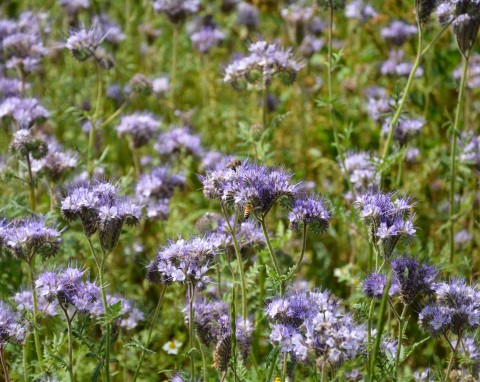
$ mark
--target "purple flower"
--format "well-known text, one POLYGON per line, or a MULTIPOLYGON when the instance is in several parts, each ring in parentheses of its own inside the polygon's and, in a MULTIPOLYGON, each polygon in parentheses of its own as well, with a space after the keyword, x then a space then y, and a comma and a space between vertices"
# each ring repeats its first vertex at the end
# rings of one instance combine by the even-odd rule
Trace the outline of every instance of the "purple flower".
POLYGON ((36 123, 40 123, 49 117, 49 112, 40 104, 39 100, 32 98, 26 98, 11 97, 4 99, 0 105, 0 119, 5 118, 9 118, 20 127, 26 129, 31 127, 36 123))
MULTIPOLYGON (((135 303, 131 300, 118 296, 107 295, 107 303, 109 307, 113 306, 118 304, 120 308, 118 316, 115 321, 115 325, 124 330, 129 331, 134 329, 138 326, 140 322, 144 320, 144 313, 140 310, 138 308, 135 303)), ((97 317, 103 315, 105 311, 104 306, 102 301, 98 300, 94 303, 90 312, 92 316, 97 317)))
POLYGON ((377 158, 373 156, 370 153, 362 151, 355 152, 354 150, 347 153, 345 160, 345 167, 351 183, 358 191, 371 185, 379 183, 379 177, 376 173, 375 163, 377 162, 377 158))
POLYGON ((200 53, 205 54, 209 52, 212 48, 220 44, 225 38, 224 33, 219 30, 215 25, 203 25, 198 31, 194 32, 191 36, 191 40, 193 45, 200 53))
POLYGON ((50 227, 46 225, 44 217, 34 217, 21 220, 15 220, 9 223, 4 221, 2 227, 0 227, 0 248, 3 248, 9 254, 17 258, 28 262, 32 260, 35 255, 39 254, 45 258, 55 256, 59 249, 61 242, 60 236, 61 232, 55 227, 50 227))
POLYGON ((101 15, 97 15, 93 17, 92 21, 94 25, 98 25, 99 30, 99 34, 103 35, 105 41, 110 43, 114 45, 118 45, 121 41, 125 40, 126 37, 122 29, 119 24, 111 20, 106 13, 102 13, 101 15))
POLYGON ((309 225, 315 233, 323 233, 328 228, 329 224, 330 213, 326 207, 326 203, 323 197, 313 194, 306 196, 302 196, 294 199, 291 205, 291 212, 289 212, 290 228, 296 231, 298 231, 301 225, 309 225))
POLYGON ((169 157, 171 156, 176 157, 179 153, 192 155, 195 157, 201 157, 203 152, 200 136, 192 133, 191 129, 187 127, 180 128, 180 127, 171 126, 169 131, 159 135, 154 147, 158 154, 165 157, 169 157))
POLYGON ((117 187, 111 183, 97 182, 85 184, 74 187, 65 198, 61 201, 61 208, 62 214, 66 220, 71 221, 77 218, 81 219, 85 235, 89 237, 98 230, 103 251, 110 253, 117 244, 124 223, 130 226, 137 224, 141 215, 141 206, 131 198, 119 196, 117 187))
POLYGON ((28 90, 30 88, 30 84, 26 83, 26 85, 19 80, 14 78, 8 78, 0 77, 0 100, 11 97, 19 97, 24 90, 28 90))
POLYGON ((184 22, 186 18, 190 15, 198 12, 200 7, 200 0, 154 0, 153 7, 156 12, 161 13, 165 13, 168 18, 171 22, 176 24, 184 22))
MULTIPOLYGON (((474 89, 480 87, 480 54, 476 53, 472 53, 469 58, 467 78, 467 88, 474 89)), ((462 73, 462 64, 453 71, 453 76, 455 80, 460 81, 462 73)))
POLYGON ((50 180, 54 182, 58 182, 66 172, 70 171, 76 167, 78 162, 76 154, 69 150, 63 152, 63 148, 54 138, 49 138, 47 141, 48 153, 42 158, 37 160, 33 159, 31 162, 32 173, 38 176, 45 175, 50 180))
MULTIPOLYGON (((28 312, 33 312, 33 298, 31 289, 26 291, 19 292, 14 295, 14 301, 19 311, 28 312)), ((54 316, 57 314, 58 302, 57 300, 52 301, 48 301, 45 297, 41 296, 37 296, 37 313, 46 316, 54 316)))
POLYGON ((393 21, 389 26, 382 29, 381 32, 382 37, 386 39, 390 43, 397 46, 403 45, 409 38, 417 33, 417 27, 413 25, 408 24, 402 21, 393 21))
POLYGON ((86 10, 90 7, 90 3, 89 0, 59 0, 59 4, 63 7, 69 16, 74 17, 82 10, 86 10))
MULTIPOLYGON (((418 119, 409 119, 401 118, 397 123, 394 128, 393 137, 398 141, 400 145, 405 145, 409 141, 420 134, 421 129, 427 124, 423 121, 418 119)), ((390 130, 391 118, 387 118, 382 127, 382 131, 386 136, 390 130)))
POLYGON ((122 117, 120 124, 116 128, 116 129, 120 137, 124 136, 128 134, 132 139, 135 148, 139 148, 147 144, 158 130, 160 126, 160 122, 152 113, 144 112, 136 112, 134 114, 122 117))
POLYGON ((258 9, 253 5, 243 1, 238 4, 237 9, 237 23, 240 25, 245 25, 247 28, 252 30, 257 28, 260 21, 260 13, 258 9))
POLYGON ((21 317, 2 301, 0 299, 0 345, 3 346, 9 343, 20 343, 25 339, 27 330, 27 323, 22 320, 21 317))
POLYGON ((353 0, 346 5, 345 12, 345 17, 352 19, 356 19, 362 22, 365 22, 377 16, 377 12, 371 5, 367 4, 362 0, 353 0))
POLYGON ((70 35, 64 45, 64 47, 70 51, 73 57, 79 61, 84 61, 93 56, 94 56, 101 43, 105 37, 98 23, 94 23, 89 29, 85 28, 82 28, 76 31, 70 31, 70 35))
POLYGON ((366 296, 370 298, 382 298, 387 281, 387 276, 382 274, 372 273, 369 277, 364 280, 363 285, 363 290, 366 296))
POLYGON ((463 164, 470 165, 480 171, 480 136, 476 135, 473 131, 467 131, 469 132, 462 133, 459 140, 458 158, 463 164))
MULTIPOLYGON (((384 75, 410 76, 409 75, 413 68, 413 63, 409 61, 404 61, 404 51, 392 49, 389 54, 388 59, 382 63, 380 70, 381 74, 384 75)), ((415 77, 419 77, 423 76, 423 69, 420 65, 415 72, 415 77)))

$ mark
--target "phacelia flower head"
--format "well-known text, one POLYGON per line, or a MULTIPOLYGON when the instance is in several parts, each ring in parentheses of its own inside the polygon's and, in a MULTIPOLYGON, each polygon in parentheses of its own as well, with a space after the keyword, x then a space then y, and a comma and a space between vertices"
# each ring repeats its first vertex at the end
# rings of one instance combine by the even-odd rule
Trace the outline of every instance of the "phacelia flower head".
POLYGON ((155 0, 153 4, 154 11, 160 13, 164 13, 172 23, 176 24, 184 22, 188 16, 194 14, 198 12, 200 7, 200 0, 155 0))
POLYGON ((11 153, 19 156, 23 158, 27 157, 30 159, 41 159, 47 155, 48 151, 48 145, 43 137, 39 137, 30 129, 26 129, 22 128, 14 132, 12 140, 10 144, 10 149, 11 153))
MULTIPOLYGON (((145 316, 143 312, 139 309, 134 301, 120 296, 106 294, 108 307, 119 304, 120 308, 118 316, 114 322, 115 326, 129 332, 134 329, 144 320, 145 316)), ((105 311, 103 303, 101 300, 97 300, 94 304, 90 312, 92 316, 97 317, 103 315, 105 311)))
POLYGON ((286 84, 290 84, 295 81, 297 72, 302 68, 303 64, 299 61, 295 59, 290 49, 285 49, 276 44, 268 43, 265 41, 259 41, 249 45, 249 55, 245 57, 233 61, 225 70, 224 82, 232 84, 233 88, 240 89, 245 88, 247 83, 255 83, 265 81, 269 84, 274 76, 279 76, 282 81, 286 84))
POLYGON ((14 311, 4 302, 0 300, 0 345, 3 346, 9 343, 18 343, 22 342, 25 338, 27 333, 27 323, 22 320, 19 314, 14 311))
POLYGON ((466 165, 472 166, 478 171, 480 171, 480 136, 476 135, 473 131, 469 131, 461 134, 459 141, 459 145, 458 156, 459 161, 466 165))
POLYGON ((181 127, 171 126, 170 130, 164 133, 160 133, 154 147, 158 154, 165 157, 176 156, 179 154, 193 155, 195 157, 201 157, 203 150, 200 136, 193 133, 189 127, 181 127))
POLYGON ((212 238, 208 236, 202 237, 197 236, 189 239, 190 240, 180 239, 175 242, 172 241, 166 246, 160 250, 156 257, 147 267, 147 279, 152 282, 160 282, 168 284, 173 282, 194 284, 197 288, 202 289, 211 281, 207 274, 215 258, 217 248, 212 238))
POLYGON ((237 5, 237 20, 236 20, 239 25, 243 25, 252 30, 257 28, 259 24, 260 20, 260 13, 257 7, 252 4, 242 1, 237 5))
POLYGON ((19 220, 14 220, 9 223, 4 222, 2 227, 0 227, 0 247, 10 255, 28 262, 32 260, 34 256, 38 254, 46 258, 48 257, 55 256, 59 249, 61 241, 60 236, 61 232, 55 227, 51 227, 46 225, 44 217, 32 217, 19 220))
POLYGON ((105 182, 94 182, 77 186, 71 190, 61 203, 61 211, 66 220, 70 221, 80 217, 82 223, 85 235, 89 237, 98 230, 102 247, 107 253, 111 252, 117 243, 124 223, 130 226, 137 224, 141 215, 141 207, 134 199, 127 197, 123 197, 118 194, 118 189, 115 185, 105 182))
POLYGON ((314 232, 319 233, 323 233, 328 228, 329 224, 330 213, 327 208, 325 200, 323 197, 313 194, 306 196, 301 196, 294 199, 291 205, 291 210, 289 213, 290 226, 292 230, 298 231, 302 225, 309 225, 314 232))
POLYGON ((191 40, 193 45, 200 53, 205 54, 209 52, 212 48, 218 45, 223 41, 225 37, 224 33, 220 30, 214 25, 203 25, 199 30, 194 32, 191 36, 191 40))
POLYGON ((3 100, 0 104, 0 119, 9 119, 22 129, 26 129, 30 128, 35 124, 39 124, 46 120, 49 116, 48 110, 41 105, 39 100, 35 98, 30 98, 8 97, 3 100))
POLYGON ((351 183, 358 191, 373 184, 378 184, 380 179, 376 172, 375 162, 376 163, 378 159, 368 152, 360 151, 351 151, 347 153, 345 160, 345 168, 348 174, 351 183))
MULTIPOLYGON (((468 67, 467 78, 467 82, 466 86, 471 89, 474 89, 480 87, 480 54, 472 53, 469 58, 468 67)), ((453 72, 453 76, 459 83, 460 81, 463 69, 461 64, 453 72)))
MULTIPOLYGON (((32 312, 34 308, 33 305, 33 296, 31 290, 26 290, 16 293, 14 296, 14 301, 18 310, 24 313, 27 312, 32 312)), ((46 317, 51 316, 57 315, 58 304, 58 300, 48 301, 45 297, 37 295, 37 313, 46 317)))
POLYGON ((385 258, 389 257, 400 239, 411 239, 416 231, 412 221, 414 216, 411 212, 413 205, 409 197, 399 197, 392 199, 395 193, 384 193, 370 189, 363 194, 357 197, 355 204, 363 220, 369 229, 369 239, 378 249, 385 258))
POLYGON ((417 33, 417 27, 413 25, 408 24, 402 21, 396 21, 392 22, 389 26, 382 29, 381 32, 382 37, 386 39, 390 43, 394 45, 399 46, 403 45, 409 38, 417 33))
MULTIPOLYGON (((405 145, 409 141, 420 134, 422 127, 425 126, 425 122, 421 120, 415 118, 411 119, 401 118, 397 123, 394 128, 393 137, 398 141, 400 145, 405 145)), ((384 134, 388 134, 390 127, 390 123, 391 119, 389 118, 383 123, 382 131, 384 134)))
POLYGON ((122 117, 120 124, 115 128, 120 136, 124 136, 128 134, 132 139, 134 147, 137 148, 141 147, 147 144, 158 130, 160 126, 160 122, 153 114, 146 112, 136 112, 134 114, 122 117))
MULTIPOLYGON (((413 63, 410 61, 404 61, 404 51, 400 50, 393 49, 389 52, 389 56, 387 60, 383 62, 380 68, 381 75, 404 76, 409 76, 413 68, 413 63)), ((423 69, 420 65, 415 72, 415 77, 423 77, 423 69)))
POLYGON ((434 282, 439 272, 433 267, 426 264, 419 263, 417 259, 405 255, 391 261, 392 270, 394 271, 399 288, 400 299, 406 304, 411 304, 419 293, 423 293, 427 295, 433 294, 435 286, 434 282))
POLYGON ((387 276, 383 274, 376 273, 372 273, 371 275, 364 280, 362 288, 366 296, 370 298, 382 298, 385 288, 387 284, 387 276))
POLYGON ((31 165, 32 173, 37 176, 45 175, 50 180, 54 182, 58 182, 64 174, 76 168, 78 160, 77 159, 77 155, 73 152, 69 150, 63 152, 63 148, 53 137, 46 140, 48 149, 47 153, 42 159, 33 159, 31 165))
POLYGON ((82 28, 78 30, 74 31, 75 30, 70 31, 70 35, 64 45, 64 47, 70 51, 73 57, 79 61, 84 61, 91 57, 95 55, 97 50, 105 37, 97 23, 95 23, 89 28, 82 28))
POLYGON ((480 293, 476 285, 469 285, 462 279, 452 279, 448 282, 443 282, 436 285, 435 292, 435 301, 426 306, 419 314, 419 321, 422 327, 434 336, 444 335, 450 332, 457 335, 469 331, 474 331, 480 324, 480 293))
POLYGON ((93 17, 92 21, 94 25, 98 25, 99 33, 103 36, 105 41, 114 45, 118 45, 121 41, 125 40, 126 37, 120 25, 116 22, 112 21, 106 13, 102 13, 93 17))
POLYGON ((377 16, 377 12, 371 5, 367 3, 363 0, 353 0, 346 5, 345 12, 345 17, 352 19, 356 19, 362 22, 365 22, 377 16))

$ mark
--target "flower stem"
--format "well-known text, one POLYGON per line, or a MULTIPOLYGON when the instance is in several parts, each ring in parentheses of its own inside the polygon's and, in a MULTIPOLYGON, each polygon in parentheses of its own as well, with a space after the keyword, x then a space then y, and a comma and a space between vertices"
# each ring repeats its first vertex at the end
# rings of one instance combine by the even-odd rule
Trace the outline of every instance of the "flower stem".
POLYGON ((65 308, 59 300, 59 304, 64 314, 67 323, 68 343, 68 362, 67 367, 69 374, 70 382, 75 382, 74 372, 73 367, 73 347, 72 324, 72 318, 70 318, 66 307, 65 308))
POLYGON ((201 353, 203 370, 203 381, 208 381, 208 377, 207 366, 206 358, 204 350, 199 338, 197 335, 197 340, 199 348, 201 353))
POLYGON ((89 136, 87 157, 88 163, 87 168, 88 170, 89 180, 91 180, 93 175, 94 167, 94 157, 95 135, 95 129, 98 117, 99 117, 100 105, 102 94, 102 82, 101 69, 99 64, 97 62, 96 66, 97 80, 97 96, 96 100, 95 109, 93 116, 90 120, 90 127, 89 136))
POLYGON ((468 54, 463 57, 463 64, 461 81, 459 90, 454 124, 453 126, 451 146, 451 168, 450 191, 450 207, 449 212, 450 228, 449 232, 450 246, 450 265, 453 265, 453 260, 455 248, 454 235, 455 192, 456 170, 457 134, 460 124, 462 106, 465 92, 468 68, 469 54, 468 54))
POLYGON ((456 354, 458 349, 461 342, 462 333, 461 332, 458 336, 456 344, 451 353, 445 377, 445 381, 449 381, 450 379, 450 372, 454 364, 456 354))
POLYGON ((37 317, 38 315, 38 310, 37 299, 34 280, 34 255, 29 262, 28 260, 29 276, 32 290, 33 310, 33 328, 35 347, 41 371, 43 372, 43 359, 39 334, 37 325, 38 325, 37 317))
POLYGON ((188 284, 189 292, 189 339, 190 355, 191 377, 191 382, 195 382, 195 375, 194 354, 193 350, 194 348, 194 315, 193 304, 194 300, 195 288, 193 284, 188 284))
MULTIPOLYGON (((279 277, 281 275, 280 270, 279 264, 272 246, 268 233, 265 221, 265 217, 261 217, 263 218, 259 219, 261 224, 262 229, 266 242, 269 252, 270 256, 274 266, 275 271, 279 277)), ((283 282, 280 286, 280 292, 282 296, 284 292, 284 287, 283 282)))
POLYGON ((177 57, 178 53, 177 48, 178 42, 179 28, 177 25, 173 25, 172 48, 171 70, 170 81, 170 92, 171 114, 171 119, 173 120, 174 113, 175 107, 175 95, 176 77, 177 57))
POLYGON ((262 83, 262 119, 263 131, 267 130, 268 124, 268 116, 267 103, 268 85, 266 77, 264 75, 262 83))
POLYGON ((132 382, 135 382, 138 376, 150 342, 152 335, 153 329, 155 324, 158 319, 161 308, 166 290, 166 286, 162 285, 158 302, 156 307, 154 313, 147 336, 142 353, 133 377, 132 382))
POLYGON ((284 354, 283 361, 282 378, 282 382, 285 382, 287 374, 288 355, 288 352, 285 352, 284 354))
POLYGON ((292 273, 292 277, 296 274, 300 267, 304 256, 306 247, 307 229, 307 225, 304 221, 303 231, 302 242, 302 248, 300 256, 292 273))
POLYGON ((0 358, 3 370, 4 370, 5 382, 10 382, 9 374, 7 365, 5 359, 3 345, 0 345, 0 358))
POLYGON ((402 344, 403 329, 405 322, 405 316, 407 308, 407 304, 403 303, 403 309, 401 315, 399 319, 399 328, 397 344, 397 350, 396 354, 394 372, 394 376, 398 376, 398 369, 400 361, 400 357, 402 344))
POLYGON ((104 277, 105 261, 107 256, 104 252, 100 265, 99 272, 99 279, 101 287, 101 292, 105 315, 107 319, 105 323, 106 330, 105 359, 105 378, 107 382, 111 381, 110 380, 110 370, 109 366, 110 362, 111 333, 111 325, 108 318, 109 308, 106 294, 104 277))
POLYGON ((28 358, 28 342, 26 339, 22 345, 23 351, 23 360, 24 378, 24 382, 28 382, 29 380, 28 358))
POLYGON ((36 210, 36 205, 35 186, 31 165, 30 154, 28 153, 26 154, 27 170, 28 168, 29 183, 30 195, 31 209, 34 213, 36 210))

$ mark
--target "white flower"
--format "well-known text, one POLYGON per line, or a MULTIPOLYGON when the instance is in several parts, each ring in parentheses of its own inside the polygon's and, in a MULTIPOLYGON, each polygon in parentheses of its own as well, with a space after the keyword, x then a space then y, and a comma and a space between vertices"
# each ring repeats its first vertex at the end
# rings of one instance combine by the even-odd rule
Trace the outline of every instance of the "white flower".
POLYGON ((183 344, 182 342, 175 340, 171 341, 169 341, 164 344, 162 348, 165 351, 169 354, 177 355, 179 352, 179 351, 183 344))

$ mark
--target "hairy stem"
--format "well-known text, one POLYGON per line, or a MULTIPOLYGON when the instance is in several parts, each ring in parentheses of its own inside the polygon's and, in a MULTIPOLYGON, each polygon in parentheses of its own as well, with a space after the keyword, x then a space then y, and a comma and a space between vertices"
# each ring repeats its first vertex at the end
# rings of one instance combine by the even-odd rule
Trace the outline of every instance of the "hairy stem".
POLYGON ((66 307, 59 301, 59 304, 64 314, 67 324, 68 346, 68 362, 67 367, 69 375, 70 381, 71 382, 75 382, 75 379, 73 367, 73 346, 72 323, 72 319, 70 318, 66 307))
POLYGON ((457 133, 459 129, 460 123, 462 106, 465 92, 468 68, 469 54, 463 57, 463 63, 461 80, 456 108, 455 119, 452 132, 451 149, 451 163, 450 196, 449 216, 450 224, 449 230, 450 252, 450 265, 452 265, 455 250, 454 233, 455 196, 456 170, 457 133))
POLYGON ((263 131, 267 130, 268 124, 268 115, 267 102, 268 86, 267 79, 264 75, 263 77, 262 86, 262 119, 263 131))
POLYGON ((166 290, 166 286, 162 284, 158 302, 156 306, 152 320, 149 329, 142 353, 138 363, 133 377, 132 382, 135 382, 139 375, 141 367, 145 357, 152 335, 155 324, 158 319, 160 313, 166 290))
POLYGON ((443 381, 449 381, 450 379, 450 372, 454 364, 457 351, 461 342, 462 333, 461 332, 458 336, 456 344, 451 353, 447 369, 445 376, 445 380, 443 381))
POLYGON ((34 275, 34 255, 28 263, 30 283, 32 289, 33 311, 33 328, 35 347, 40 368, 43 373, 43 354, 42 354, 40 338, 38 330, 38 322, 37 318, 38 314, 38 310, 37 297, 35 288, 34 275))
MULTIPOLYGON (((261 217, 263 218, 259 219, 261 224, 262 229, 270 256, 274 266, 275 271, 279 277, 281 273, 279 265, 269 237, 265 221, 265 217, 261 217)), ((283 282, 280 286, 281 291, 280 292, 282 296, 284 292, 284 287, 283 282)))
POLYGON ((94 163, 95 133, 97 120, 99 116, 100 106, 102 94, 102 82, 101 69, 99 64, 97 62, 96 66, 97 82, 97 96, 96 100, 95 109, 93 116, 90 120, 90 127, 89 136, 87 157, 88 163, 87 168, 88 170, 89 180, 91 180, 93 175, 94 167, 94 163))
POLYGON ((190 356, 191 378, 191 382, 195 382, 195 375, 194 354, 193 350, 194 348, 194 311, 193 306, 194 300, 195 288, 193 284, 188 284, 189 292, 189 338, 190 356))
MULTIPOLYGON (((105 347, 105 378, 107 382, 111 381, 110 380, 110 358, 111 336, 111 325, 108 318, 105 323, 106 338, 105 347)), ((104 309, 106 318, 108 317, 109 309, 108 302, 106 294, 106 288, 104 275, 105 267, 105 262, 108 254, 103 253, 102 259, 100 264, 99 273, 99 279, 101 287, 101 292, 104 309)))
POLYGON ((36 201, 35 188, 35 184, 31 167, 30 153, 27 153, 26 156, 27 167, 29 180, 30 199, 31 205, 31 209, 34 213, 36 210, 36 201))
POLYGON ((397 350, 396 354, 394 372, 394 376, 398 376, 398 369, 400 361, 400 357, 402 345, 402 340, 403 330, 405 322, 405 316, 407 308, 407 304, 403 303, 403 309, 401 315, 399 319, 399 328, 397 344, 397 350))
POLYGON ((7 364, 6 364, 4 352, 3 345, 0 345, 0 358, 3 370, 4 370, 5 382, 10 382, 9 374, 7 364))

